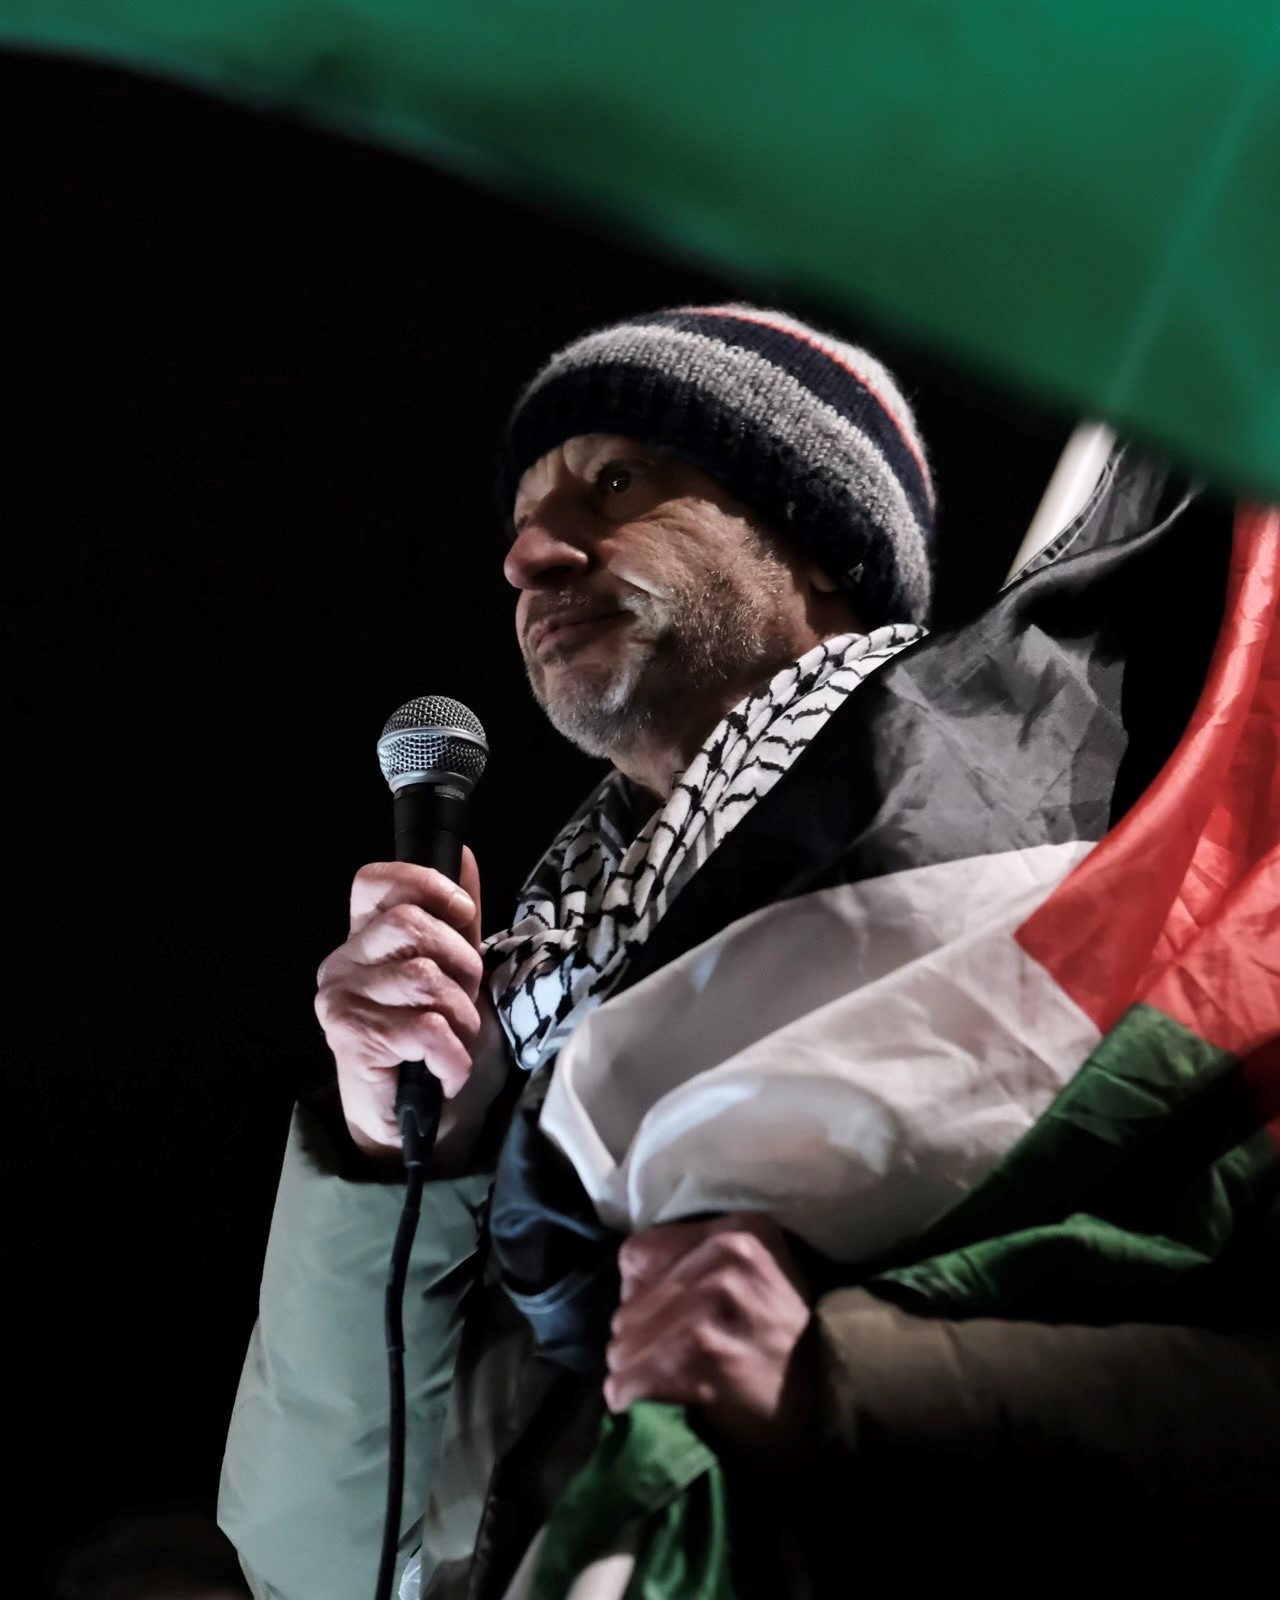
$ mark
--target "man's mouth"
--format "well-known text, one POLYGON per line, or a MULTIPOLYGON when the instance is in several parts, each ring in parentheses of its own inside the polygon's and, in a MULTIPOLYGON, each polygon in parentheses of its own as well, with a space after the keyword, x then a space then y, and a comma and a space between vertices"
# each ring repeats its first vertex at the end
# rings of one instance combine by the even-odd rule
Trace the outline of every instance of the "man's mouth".
POLYGON ((566 645, 585 642, 627 613, 621 610, 585 614, 578 612, 562 612, 539 620, 531 626, 526 637, 527 647, 530 654, 537 657, 546 647, 560 648, 566 645))

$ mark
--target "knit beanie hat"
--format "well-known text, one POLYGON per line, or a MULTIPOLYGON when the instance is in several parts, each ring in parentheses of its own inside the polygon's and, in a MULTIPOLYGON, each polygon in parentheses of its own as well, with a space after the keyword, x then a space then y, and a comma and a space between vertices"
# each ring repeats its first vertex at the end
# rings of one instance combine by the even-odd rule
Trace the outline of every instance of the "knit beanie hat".
POLYGON ((762 516, 779 535, 809 552, 844 592, 868 628, 896 621, 927 622, 931 596, 930 548, 935 493, 912 411, 890 374, 872 356, 780 312, 737 305, 680 308, 637 317, 588 334, 556 354, 521 393, 512 414, 501 454, 497 489, 503 513, 509 516, 520 475, 540 457, 573 436, 595 432, 619 434, 670 452, 701 470, 762 516))

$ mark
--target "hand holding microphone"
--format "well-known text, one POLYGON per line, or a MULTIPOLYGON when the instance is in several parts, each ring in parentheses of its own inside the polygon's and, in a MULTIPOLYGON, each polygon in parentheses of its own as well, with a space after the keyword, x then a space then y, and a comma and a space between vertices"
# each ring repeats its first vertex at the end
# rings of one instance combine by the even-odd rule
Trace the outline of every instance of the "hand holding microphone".
POLYGON ((407 702, 389 721, 379 742, 379 756, 394 795, 397 860, 362 866, 352 882, 349 937, 319 966, 315 1009, 336 1062, 343 1112, 355 1144, 369 1158, 396 1166, 403 1158, 396 1106, 402 1064, 415 1065, 445 1099, 438 1141, 465 1155, 505 1077, 506 1044, 482 981, 480 949, 480 885, 474 855, 461 845, 467 795, 482 772, 487 751, 481 726, 466 708, 439 696, 407 702))

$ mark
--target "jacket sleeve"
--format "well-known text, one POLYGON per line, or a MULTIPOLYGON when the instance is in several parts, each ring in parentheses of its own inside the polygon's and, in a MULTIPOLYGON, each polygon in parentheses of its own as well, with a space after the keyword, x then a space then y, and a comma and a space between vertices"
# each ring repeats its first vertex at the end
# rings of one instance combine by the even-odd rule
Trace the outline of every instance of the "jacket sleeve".
MULTIPOLYGON (((377 1181, 364 1172, 323 1099, 295 1108, 267 1246, 259 1307, 232 1415, 220 1486, 218 1521, 237 1549, 256 1600, 344 1600, 373 1591, 377 1574, 387 1485, 388 1383, 382 1306, 387 1270, 404 1194, 403 1183, 377 1181)), ((406 1414, 405 1509, 400 1538, 401 1568, 416 1546, 422 1509, 427 1501, 469 1291, 478 1274, 480 1230, 492 1175, 479 1173, 425 1184, 404 1299, 406 1414)))
POLYGON ((1262 1531, 1280 1510, 1280 1338, 1274 1333, 1237 1335, 1190 1327, 1154 1325, 1074 1326, 983 1319, 948 1321, 913 1315, 858 1288, 827 1294, 814 1316, 821 1378, 824 1473, 837 1496, 892 1518, 908 1504, 939 1534, 969 1539, 998 1512, 1019 1548, 1060 1551, 1060 1559, 1087 1561, 1117 1541, 1161 1550, 1172 1560, 1262 1531))

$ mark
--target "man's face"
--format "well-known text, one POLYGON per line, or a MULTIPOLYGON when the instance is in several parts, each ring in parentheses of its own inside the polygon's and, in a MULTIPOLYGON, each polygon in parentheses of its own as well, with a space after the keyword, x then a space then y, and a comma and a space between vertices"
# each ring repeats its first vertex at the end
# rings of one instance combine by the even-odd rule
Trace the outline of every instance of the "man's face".
POLYGON ((533 692, 558 730, 589 754, 616 757, 644 738, 705 724, 706 732, 731 704, 824 637, 809 624, 797 558, 784 552, 749 510, 705 474, 671 456, 623 437, 595 434, 574 437, 530 466, 518 484, 513 512, 515 536, 503 566, 508 579, 520 592, 516 610, 517 634, 533 692))

